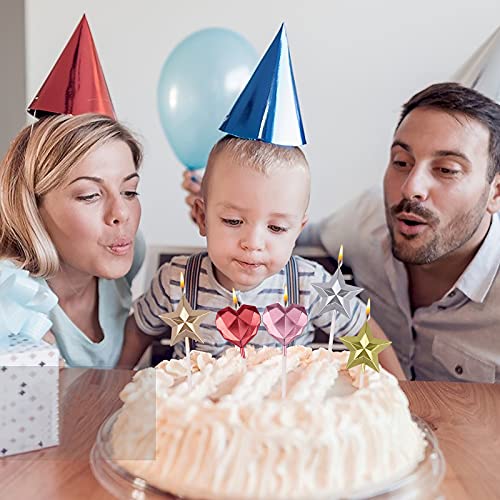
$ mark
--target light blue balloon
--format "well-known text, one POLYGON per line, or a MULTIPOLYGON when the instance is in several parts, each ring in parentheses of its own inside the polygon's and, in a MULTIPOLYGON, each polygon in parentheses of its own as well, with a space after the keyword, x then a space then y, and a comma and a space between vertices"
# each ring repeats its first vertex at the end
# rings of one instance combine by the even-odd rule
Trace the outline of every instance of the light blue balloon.
POLYGON ((177 45, 166 60, 162 68, 158 86, 158 107, 163 130, 177 157, 187 168, 192 170, 205 167, 210 149, 223 134, 218 129, 230 109, 250 78, 258 61, 258 55, 252 45, 238 33, 223 28, 209 28, 194 33, 177 45))

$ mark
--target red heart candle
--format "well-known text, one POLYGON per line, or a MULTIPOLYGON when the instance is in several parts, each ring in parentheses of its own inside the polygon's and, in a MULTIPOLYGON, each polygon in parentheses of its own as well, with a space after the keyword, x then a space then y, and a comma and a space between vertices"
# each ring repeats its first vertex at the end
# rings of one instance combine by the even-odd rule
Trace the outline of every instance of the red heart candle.
MULTIPOLYGON (((250 340, 255 337, 261 322, 261 318, 258 309, 254 306, 244 304, 237 309, 231 307, 227 307, 217 312, 216 317, 216 326, 224 339, 240 348, 240 352, 243 358, 245 358, 245 347, 250 340)), ((233 303, 237 304, 236 296, 233 289, 233 303)))

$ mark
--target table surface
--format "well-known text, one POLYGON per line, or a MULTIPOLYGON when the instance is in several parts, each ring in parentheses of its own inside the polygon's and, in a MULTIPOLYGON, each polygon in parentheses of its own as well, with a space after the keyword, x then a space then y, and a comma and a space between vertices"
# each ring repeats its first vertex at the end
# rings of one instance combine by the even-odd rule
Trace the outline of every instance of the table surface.
MULTIPOLYGON (((84 498, 88 500, 108 500, 112 498, 95 480, 89 465, 89 453, 100 425, 108 416, 121 406, 118 395, 123 386, 131 379, 133 372, 125 370, 92 370, 62 369, 60 381, 60 446, 0 459, 0 498, 14 499, 37 498, 56 500, 84 498)), ((409 399, 411 411, 426 421, 435 432, 446 461, 446 475, 441 488, 442 494, 449 499, 475 498, 480 499, 498 498, 500 487, 500 385, 436 382, 404 382, 400 384, 409 399)))

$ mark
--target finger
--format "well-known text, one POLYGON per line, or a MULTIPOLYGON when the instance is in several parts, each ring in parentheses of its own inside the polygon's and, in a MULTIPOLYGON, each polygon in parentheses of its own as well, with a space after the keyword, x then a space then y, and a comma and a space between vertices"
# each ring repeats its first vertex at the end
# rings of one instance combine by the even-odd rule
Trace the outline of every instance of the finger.
POLYGON ((49 331, 42 337, 42 341, 43 340, 49 344, 53 345, 57 342, 56 341, 55 337, 51 331, 49 331))
POLYGON ((191 182, 189 191, 196 195, 199 195, 201 191, 201 184, 192 183, 191 182))
POLYGON ((203 174, 196 171, 185 170, 183 173, 183 179, 187 181, 191 181, 196 183, 200 183, 203 176, 203 174))
POLYGON ((181 185, 182 188, 187 191, 193 194, 197 194, 199 193, 201 188, 201 184, 193 181, 189 179, 184 179, 181 185))
POLYGON ((188 192, 196 195, 200 193, 201 187, 201 185, 190 181, 186 181, 188 182, 183 182, 183 183, 182 187, 188 192))
POLYGON ((189 207, 194 208, 195 200, 200 197, 192 194, 190 194, 184 198, 186 203, 189 207))

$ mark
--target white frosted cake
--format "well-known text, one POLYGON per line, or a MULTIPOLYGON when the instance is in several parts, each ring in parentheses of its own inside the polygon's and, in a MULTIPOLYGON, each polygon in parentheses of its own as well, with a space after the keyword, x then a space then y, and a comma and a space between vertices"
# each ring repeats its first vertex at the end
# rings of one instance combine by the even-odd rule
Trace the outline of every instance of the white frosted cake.
POLYGON ((411 420, 407 399, 394 377, 384 370, 379 373, 367 369, 359 389, 360 369, 345 370, 348 353, 337 353, 297 346, 287 349, 287 399, 281 400, 281 350, 270 348, 255 350, 248 348, 246 362, 240 355, 238 348, 229 349, 220 359, 195 351, 191 354, 193 390, 188 390, 186 363, 182 360, 165 361, 155 367, 140 371, 121 393, 124 405, 112 431, 113 452, 119 464, 130 472, 158 488, 182 497, 198 499, 313 499, 344 496, 390 483, 411 472, 424 456, 425 442, 421 429, 411 420), (126 460, 119 457, 145 457, 152 449, 155 453, 155 460, 126 460), (149 419, 144 415, 149 402, 150 409, 156 404, 156 418, 149 419))

